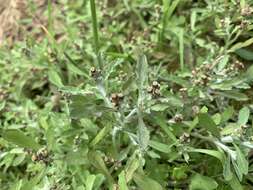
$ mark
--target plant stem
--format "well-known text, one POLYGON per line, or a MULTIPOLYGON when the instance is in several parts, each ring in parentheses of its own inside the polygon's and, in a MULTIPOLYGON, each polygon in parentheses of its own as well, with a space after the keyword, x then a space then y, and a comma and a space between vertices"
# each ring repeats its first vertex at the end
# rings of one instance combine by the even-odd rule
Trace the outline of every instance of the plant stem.
POLYGON ((99 51, 99 44, 98 29, 97 21, 96 8, 95 0, 90 0, 90 6, 92 17, 92 23, 93 33, 94 41, 95 51, 97 55, 99 51))
POLYGON ((92 16, 92 25, 94 41, 95 52, 97 57, 98 64, 101 70, 102 70, 102 66, 101 55, 99 54, 100 48, 99 40, 98 29, 98 24, 97 20, 96 7, 95 0, 90 0, 90 8, 92 16))

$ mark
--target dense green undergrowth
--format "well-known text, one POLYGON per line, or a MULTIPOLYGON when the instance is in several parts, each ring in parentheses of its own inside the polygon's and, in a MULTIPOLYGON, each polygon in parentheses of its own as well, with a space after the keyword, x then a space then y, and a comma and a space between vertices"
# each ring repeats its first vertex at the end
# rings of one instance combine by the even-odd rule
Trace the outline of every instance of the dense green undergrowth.
MULTIPOLYGON (((98 190, 103 189, 126 190, 130 189, 151 190, 169 189, 174 190, 240 190, 253 188, 252 163, 253 134, 252 113, 253 52, 252 48, 253 40, 252 23, 253 3, 249 0, 197 0, 121 0, 94 1, 80 0, 61 0, 61 9, 52 9, 50 1, 45 15, 48 19, 48 26, 44 26, 45 36, 43 41, 38 42, 28 34, 25 41, 16 42, 11 48, 2 47, 0 51, 0 122, 1 126, 0 149, 0 177, 1 189, 22 190, 98 190), (62 23, 56 26, 55 21, 62 23)), ((31 3, 31 11, 35 8, 31 3)))

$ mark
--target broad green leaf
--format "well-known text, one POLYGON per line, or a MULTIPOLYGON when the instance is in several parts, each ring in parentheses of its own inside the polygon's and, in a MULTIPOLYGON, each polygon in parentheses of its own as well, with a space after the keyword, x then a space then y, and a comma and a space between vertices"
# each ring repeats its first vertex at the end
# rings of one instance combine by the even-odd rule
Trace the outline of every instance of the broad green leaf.
POLYGON ((140 190, 163 190, 162 186, 157 182, 154 180, 142 174, 136 173, 135 173, 133 178, 135 182, 138 186, 140 190))
POLYGON ((187 177, 187 172, 186 174, 187 168, 188 167, 182 166, 178 167, 173 168, 172 178, 176 180, 180 180, 188 178, 187 177))
POLYGON ((250 113, 250 111, 248 107, 243 107, 239 112, 238 120, 238 124, 241 125, 245 125, 248 121, 250 113))
POLYGON ((48 73, 49 79, 50 82, 60 88, 64 87, 64 86, 60 77, 57 72, 51 69, 48 73))
POLYGON ((234 52, 239 49, 246 47, 252 44, 253 42, 253 38, 251 38, 245 41, 246 42, 241 42, 237 43, 233 46, 230 48, 229 52, 234 52))
POLYGON ((200 126, 205 128, 211 133, 215 136, 218 137, 220 136, 220 132, 218 128, 215 123, 209 115, 204 113, 202 113, 198 115, 199 120, 199 124, 200 126))
POLYGON ((223 96, 227 98, 233 99, 239 101, 247 101, 248 99, 247 95, 244 94, 234 90, 229 91, 217 92, 215 93, 218 95, 223 96))
POLYGON ((213 179, 209 177, 198 174, 195 174, 191 180, 189 189, 192 190, 213 190, 217 188, 218 187, 218 183, 213 179))
POLYGON ((119 175, 118 183, 119 185, 119 190, 128 190, 126 178, 125 172, 123 170, 119 175))
POLYGON ((85 182, 86 190, 93 190, 93 187, 96 177, 95 175, 89 175, 86 180, 85 182))
POLYGON ((40 146, 38 143, 37 144, 33 138, 27 136, 22 132, 18 130, 5 130, 4 132, 3 130, 2 136, 4 139, 21 147, 26 148, 30 148, 36 150, 37 150, 41 147, 40 146))

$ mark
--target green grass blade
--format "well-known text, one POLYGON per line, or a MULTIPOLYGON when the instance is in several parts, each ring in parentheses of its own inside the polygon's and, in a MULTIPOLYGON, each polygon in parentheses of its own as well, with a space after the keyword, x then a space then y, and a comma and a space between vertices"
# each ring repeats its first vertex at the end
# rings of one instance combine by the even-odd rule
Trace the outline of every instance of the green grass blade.
POLYGON ((94 43, 95 51, 98 56, 99 50, 99 42, 98 29, 97 18, 96 11, 96 7, 95 0, 90 0, 90 6, 92 17, 92 27, 93 31, 94 43))

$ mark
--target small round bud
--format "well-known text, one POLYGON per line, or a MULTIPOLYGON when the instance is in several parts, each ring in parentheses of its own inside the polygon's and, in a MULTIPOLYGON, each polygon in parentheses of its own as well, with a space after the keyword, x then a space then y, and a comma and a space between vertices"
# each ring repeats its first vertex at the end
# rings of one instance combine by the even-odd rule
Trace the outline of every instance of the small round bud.
POLYGON ((96 72, 96 68, 95 67, 91 67, 90 71, 91 73, 95 73, 96 72))
POLYGON ((156 96, 160 96, 160 90, 159 89, 155 89, 154 94, 156 96))
POLYGON ((35 154, 33 154, 31 158, 33 162, 37 161, 38 159, 37 155, 35 154))
POLYGON ((153 89, 150 85, 147 89, 148 94, 149 93, 152 93, 153 89))
POLYGON ((198 106, 193 106, 192 109, 193 115, 197 115, 199 113, 200 109, 198 106))
POLYGON ((192 70, 192 74, 194 77, 197 73, 197 71, 196 70, 192 70))
POLYGON ((186 92, 187 90, 187 88, 180 88, 179 91, 182 92, 186 92))
POLYGON ((160 85, 157 81, 153 81, 152 86, 155 88, 159 88, 160 86, 160 85))
POLYGON ((121 93, 119 93, 118 96, 121 101, 124 97, 125 96, 121 93))
POLYGON ((183 117, 182 114, 176 114, 173 119, 175 119, 173 120, 177 123, 179 123, 183 121, 183 117))
POLYGON ((118 97, 119 96, 115 93, 114 92, 111 96, 112 101, 113 100, 116 100, 118 97))
POLYGON ((184 132, 180 137, 181 138, 179 138, 182 143, 189 143, 190 141, 190 135, 188 133, 184 132))

